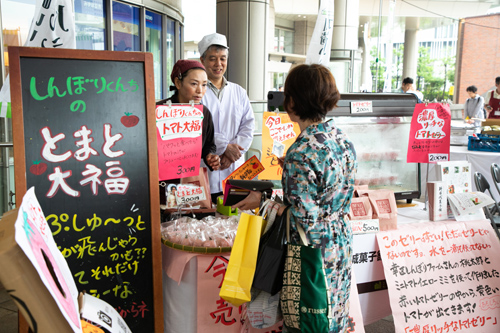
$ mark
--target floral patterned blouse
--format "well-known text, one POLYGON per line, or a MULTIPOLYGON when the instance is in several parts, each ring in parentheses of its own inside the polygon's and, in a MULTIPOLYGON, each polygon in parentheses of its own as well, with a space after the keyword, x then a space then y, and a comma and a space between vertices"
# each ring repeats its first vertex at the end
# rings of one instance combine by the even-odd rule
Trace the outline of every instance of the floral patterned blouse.
POLYGON ((354 179, 357 166, 353 144, 341 130, 335 126, 333 119, 329 121, 307 127, 297 138, 294 144, 289 148, 284 161, 282 184, 285 204, 290 205, 291 219, 291 238, 294 243, 299 244, 299 237, 296 227, 296 223, 300 223, 306 234, 309 243, 316 248, 321 248, 331 297, 333 319, 330 328, 330 332, 346 332, 348 327, 349 301, 351 283, 352 243, 352 231, 347 217, 353 192, 354 179))

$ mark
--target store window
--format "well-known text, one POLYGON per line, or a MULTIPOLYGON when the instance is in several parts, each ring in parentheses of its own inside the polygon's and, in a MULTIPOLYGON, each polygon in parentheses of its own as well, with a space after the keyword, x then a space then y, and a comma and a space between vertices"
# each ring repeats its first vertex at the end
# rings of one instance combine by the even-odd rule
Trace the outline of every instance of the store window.
POLYGON ((75 17, 76 47, 77 49, 100 50, 105 50, 107 49, 105 28, 106 16, 104 0, 74 0, 75 17))
POLYGON ((276 73, 272 73, 273 89, 275 91, 283 91, 284 85, 284 83, 286 79, 287 73, 280 73, 274 72, 276 73))
POLYGON ((275 28, 274 43, 274 51, 276 52, 289 53, 293 53, 294 35, 294 31, 279 28, 275 28))
POLYGON ((145 27, 146 47, 146 52, 151 52, 153 55, 154 76, 155 86, 155 99, 161 99, 163 94, 162 93, 163 90, 162 63, 162 15, 146 10, 145 13, 146 29, 145 27))
MULTIPOLYGON (((172 19, 167 18, 166 37, 166 53, 165 58, 166 72, 168 77, 166 80, 168 86, 173 85, 170 79, 170 74, 172 70, 175 63, 175 21, 171 20, 172 19)), ((173 93, 168 90, 168 91, 169 98, 173 93)))
POLYGON ((112 7, 113 13, 113 21, 112 25, 113 31, 113 44, 114 42, 113 50, 118 51, 141 51, 140 40, 140 12, 138 7, 119 2, 113 1, 112 7))
POLYGON ((1 0, 2 25, 3 29, 2 35, 3 39, 6 73, 6 77, 8 73, 8 46, 22 46, 27 41, 30 26, 35 12, 35 0, 29 0, 21 2, 14 0, 1 0))

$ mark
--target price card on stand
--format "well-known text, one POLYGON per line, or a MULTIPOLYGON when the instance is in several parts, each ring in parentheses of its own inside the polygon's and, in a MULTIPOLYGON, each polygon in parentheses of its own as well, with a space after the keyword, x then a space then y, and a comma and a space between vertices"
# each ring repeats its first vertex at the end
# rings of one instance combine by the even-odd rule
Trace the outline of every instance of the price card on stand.
POLYGON ((246 180, 251 180, 261 173, 264 169, 264 167, 260 161, 259 161, 255 155, 254 155, 232 173, 228 177, 222 181, 222 187, 224 190, 227 180, 231 179, 246 180))
POLYGON ((450 132, 451 116, 450 109, 448 104, 434 103, 428 104, 416 104, 411 123, 407 159, 407 163, 436 163, 442 161, 448 161, 450 153, 450 132))

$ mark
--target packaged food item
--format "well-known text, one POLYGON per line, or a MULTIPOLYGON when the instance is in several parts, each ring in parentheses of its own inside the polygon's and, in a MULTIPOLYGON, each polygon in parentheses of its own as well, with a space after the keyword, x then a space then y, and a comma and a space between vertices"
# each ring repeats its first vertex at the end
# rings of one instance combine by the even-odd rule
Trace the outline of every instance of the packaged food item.
POLYGON ((364 196, 362 197, 354 197, 351 199, 351 203, 349 215, 349 220, 361 220, 372 219, 373 213, 370 201, 368 197, 364 196))
POLYGON ((187 177, 181 179, 181 184, 192 184, 199 187, 203 188, 204 195, 205 199, 197 202, 190 203, 191 206, 198 206, 198 205, 202 208, 212 208, 212 205, 210 191, 210 187, 208 177, 208 171, 206 167, 201 168, 198 176, 187 177))
POLYGON ((373 210, 373 219, 379 219, 379 225, 381 231, 388 230, 393 230, 397 229, 397 207, 394 192, 390 190, 361 190, 357 192, 361 196, 368 196, 373 210))

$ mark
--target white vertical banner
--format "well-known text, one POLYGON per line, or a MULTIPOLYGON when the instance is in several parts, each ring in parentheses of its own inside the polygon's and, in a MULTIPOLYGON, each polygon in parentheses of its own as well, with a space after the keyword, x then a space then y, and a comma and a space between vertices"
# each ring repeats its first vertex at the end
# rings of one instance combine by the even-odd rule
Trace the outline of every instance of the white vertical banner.
MULTIPOLYGON (((72 0, 37 0, 36 3, 35 13, 30 28, 27 40, 23 46, 35 47, 54 48, 76 48, 74 8, 72 0)), ((10 104, 11 100, 10 95, 10 80, 7 76, 0 92, 0 117, 6 117, 10 118, 10 104)))
POLYGON ((320 7, 315 26, 310 43, 307 53, 306 60, 306 64, 313 64, 313 63, 325 65, 329 63, 331 50, 331 43, 334 18, 334 0, 320 0, 320 7))

